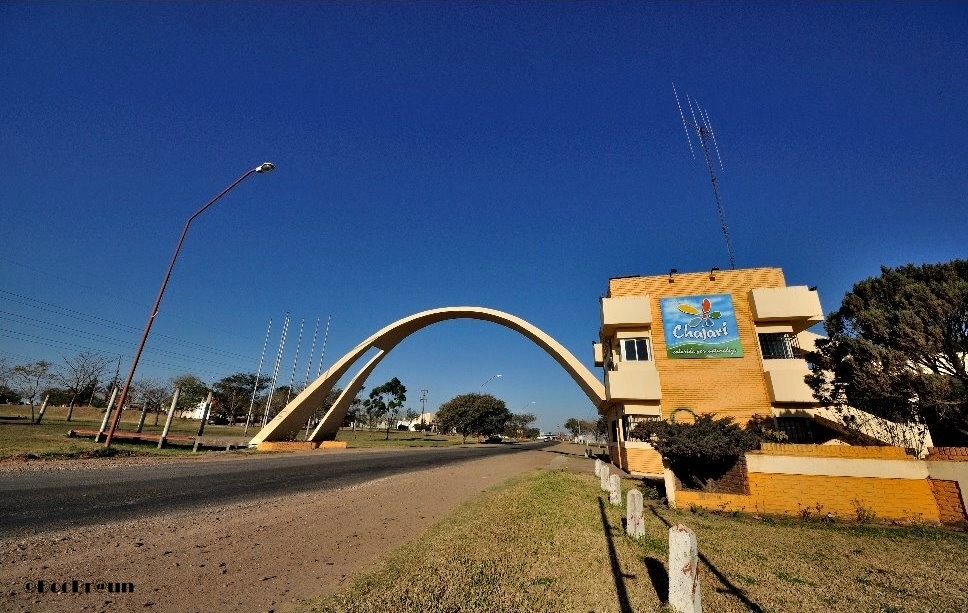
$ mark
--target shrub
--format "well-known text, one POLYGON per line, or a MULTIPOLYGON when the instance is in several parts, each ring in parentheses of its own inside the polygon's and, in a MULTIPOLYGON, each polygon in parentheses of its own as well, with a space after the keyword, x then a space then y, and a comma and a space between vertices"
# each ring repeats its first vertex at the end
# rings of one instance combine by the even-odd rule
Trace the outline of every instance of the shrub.
POLYGON ((732 417, 715 418, 712 414, 702 414, 697 416, 692 424, 661 421, 640 422, 632 432, 633 436, 650 443, 663 457, 667 458, 673 471, 686 487, 703 488, 708 480, 718 478, 727 472, 746 451, 757 449, 761 439, 754 433, 743 429, 733 421, 732 417))

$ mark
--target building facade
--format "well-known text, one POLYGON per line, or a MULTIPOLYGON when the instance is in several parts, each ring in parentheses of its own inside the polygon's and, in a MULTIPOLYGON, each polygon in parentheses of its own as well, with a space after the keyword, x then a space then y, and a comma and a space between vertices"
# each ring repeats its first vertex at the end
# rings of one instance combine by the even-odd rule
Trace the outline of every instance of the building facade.
POLYGON ((706 413, 732 417, 743 426, 754 415, 786 419, 783 430, 808 427, 812 420, 795 417, 813 414, 819 407, 804 379, 810 370, 799 341, 812 345, 812 334, 806 330, 824 319, 816 288, 787 286, 781 268, 755 268, 678 274, 675 270, 666 275, 611 278, 606 296, 601 299, 601 324, 598 343, 594 345, 596 366, 604 368, 609 454, 614 464, 635 475, 662 476, 662 458, 647 442, 636 440, 633 431, 638 422, 648 420, 691 420, 694 415, 706 413))

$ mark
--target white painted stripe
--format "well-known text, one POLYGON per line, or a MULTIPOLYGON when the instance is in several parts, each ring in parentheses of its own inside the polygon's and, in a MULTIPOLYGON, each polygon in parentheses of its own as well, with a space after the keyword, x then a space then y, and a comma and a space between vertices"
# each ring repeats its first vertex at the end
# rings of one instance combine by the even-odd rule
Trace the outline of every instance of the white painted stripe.
POLYGON ((916 479, 928 479, 929 473, 926 462, 915 460, 900 460, 825 458, 782 456, 746 454, 748 472, 755 473, 789 474, 827 476, 916 479))

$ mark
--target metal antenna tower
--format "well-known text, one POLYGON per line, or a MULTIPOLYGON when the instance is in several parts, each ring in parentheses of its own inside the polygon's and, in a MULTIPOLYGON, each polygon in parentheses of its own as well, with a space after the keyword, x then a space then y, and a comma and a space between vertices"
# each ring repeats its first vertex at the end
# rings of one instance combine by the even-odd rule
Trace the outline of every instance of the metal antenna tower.
POLYGON ((289 313, 287 312, 284 319, 279 346, 276 358, 271 382, 269 392, 267 396, 265 409, 262 421, 262 428, 266 426, 273 396, 275 389, 284 351, 289 321, 289 313))
POLYGON ((255 380, 253 392, 243 433, 245 436, 252 420, 254 407, 257 393, 259 388, 259 384, 266 351, 272 324, 272 319, 270 318, 268 322, 267 330, 261 355, 257 374, 255 380))
POLYGON ((286 403, 284 404, 288 405, 293 391, 293 387, 295 384, 295 380, 298 360, 301 344, 303 333, 305 319, 303 317, 300 322, 296 349, 293 361, 290 382, 287 390, 286 403))
POLYGON ((690 128, 695 132, 704 155, 712 186, 731 269, 735 269, 735 256, 729 233, 724 207, 719 188, 719 184, 715 171, 711 151, 715 150, 720 169, 724 170, 723 164, 715 134, 707 111, 700 106, 697 102, 686 93, 687 106, 691 117, 691 123, 687 120, 674 83, 672 83, 674 94, 692 157, 695 159, 695 151, 692 144, 690 134, 690 128))

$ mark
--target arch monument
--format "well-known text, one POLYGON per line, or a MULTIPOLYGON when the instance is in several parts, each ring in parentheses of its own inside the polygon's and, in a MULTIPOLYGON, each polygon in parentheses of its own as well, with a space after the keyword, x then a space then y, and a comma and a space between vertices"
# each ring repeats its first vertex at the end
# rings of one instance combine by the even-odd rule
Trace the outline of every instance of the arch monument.
POLYGON ((543 331, 524 320, 508 313, 488 308, 464 306, 442 308, 424 311, 401 319, 381 329, 348 352, 298 395, 250 440, 249 447, 257 447, 259 443, 292 440, 316 409, 320 407, 337 383, 362 356, 374 349, 378 350, 354 376, 307 440, 311 443, 334 439, 351 403, 363 386, 369 374, 390 351, 410 335, 428 326, 444 321, 458 319, 471 319, 491 322, 516 331, 540 347, 559 363, 578 385, 596 408, 601 408, 605 401, 605 386, 563 346, 543 331))

